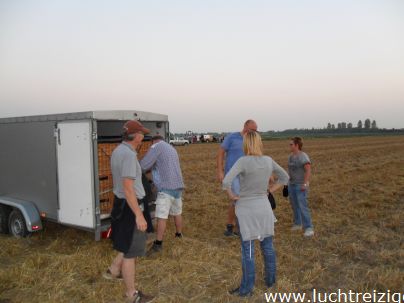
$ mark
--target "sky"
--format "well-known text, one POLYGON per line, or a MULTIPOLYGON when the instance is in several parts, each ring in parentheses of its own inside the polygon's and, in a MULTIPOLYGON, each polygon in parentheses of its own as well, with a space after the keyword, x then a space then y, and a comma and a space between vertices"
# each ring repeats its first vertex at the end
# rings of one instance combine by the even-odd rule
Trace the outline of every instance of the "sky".
POLYGON ((140 110, 160 113, 169 115, 171 131, 180 132, 191 130, 196 132, 240 130, 244 121, 251 118, 257 121, 260 131, 296 128, 326 127, 327 123, 352 122, 355 126, 359 119, 375 119, 381 128, 404 128, 404 0, 243 0, 181 0, 160 1, 44 0, 0 0, 0 117, 96 110, 140 110))

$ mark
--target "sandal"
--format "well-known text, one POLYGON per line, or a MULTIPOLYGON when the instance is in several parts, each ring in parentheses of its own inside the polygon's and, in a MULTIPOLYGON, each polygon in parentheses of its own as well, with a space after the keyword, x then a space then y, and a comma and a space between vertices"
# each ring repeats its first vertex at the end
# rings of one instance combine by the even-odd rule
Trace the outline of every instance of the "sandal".
POLYGON ((154 301, 155 297, 150 295, 147 295, 143 293, 140 291, 136 291, 133 297, 127 302, 132 303, 150 303, 154 301))
POLYGON ((103 273, 103 277, 108 280, 123 280, 123 279, 121 272, 118 276, 114 276, 110 270, 109 267, 106 272, 103 273))

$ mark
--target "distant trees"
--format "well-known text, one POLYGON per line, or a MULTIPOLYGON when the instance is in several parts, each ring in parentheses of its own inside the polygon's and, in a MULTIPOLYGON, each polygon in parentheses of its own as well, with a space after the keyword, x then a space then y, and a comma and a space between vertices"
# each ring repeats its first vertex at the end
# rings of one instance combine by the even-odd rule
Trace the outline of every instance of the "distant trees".
POLYGON ((376 120, 373 120, 371 126, 372 129, 377 129, 378 128, 377 125, 376 120))
POLYGON ((345 122, 341 122, 337 124, 337 128, 340 129, 346 129, 347 127, 347 123, 345 122))
POLYGON ((356 129, 351 122, 347 123, 348 122, 338 122, 336 126, 330 122, 327 123, 327 125, 326 129, 331 131, 335 130, 340 131, 347 131, 352 133, 353 129, 360 130, 364 129, 367 130, 377 130, 378 128, 376 120, 371 121, 368 117, 363 123, 360 119, 357 123, 356 129))
POLYGON ((326 123, 326 127, 320 128, 304 128, 296 129, 298 128, 284 130, 279 132, 271 131, 266 132, 263 136, 267 138, 281 138, 294 136, 299 135, 303 136, 324 137, 363 136, 386 135, 404 135, 404 128, 400 129, 394 129, 379 128, 376 120, 364 119, 365 120, 360 120, 356 123, 348 122, 339 122, 334 125, 331 121, 326 123))

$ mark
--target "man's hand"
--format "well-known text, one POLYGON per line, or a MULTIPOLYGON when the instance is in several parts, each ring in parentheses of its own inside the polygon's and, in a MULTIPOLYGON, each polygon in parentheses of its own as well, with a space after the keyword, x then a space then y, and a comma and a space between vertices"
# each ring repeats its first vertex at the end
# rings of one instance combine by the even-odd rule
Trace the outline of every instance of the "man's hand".
POLYGON ((147 223, 143 215, 144 214, 137 216, 136 217, 136 223, 137 229, 143 232, 146 231, 147 227, 147 223))
POLYGON ((303 184, 301 187, 301 191, 303 192, 306 191, 306 190, 308 186, 307 184, 303 184))
POLYGON ((233 201, 237 201, 241 198, 239 196, 233 195, 229 197, 231 198, 230 199, 233 201))
POLYGON ((240 198, 240 197, 234 194, 231 189, 228 189, 227 192, 230 199, 230 200, 235 201, 239 200, 240 198))
POLYGON ((270 185, 268 191, 270 191, 268 192, 272 194, 274 193, 279 189, 282 187, 283 187, 283 185, 279 183, 275 183, 275 184, 270 185))
POLYGON ((217 176, 217 178, 218 182, 222 183, 224 178, 224 172, 222 171, 218 171, 217 176))

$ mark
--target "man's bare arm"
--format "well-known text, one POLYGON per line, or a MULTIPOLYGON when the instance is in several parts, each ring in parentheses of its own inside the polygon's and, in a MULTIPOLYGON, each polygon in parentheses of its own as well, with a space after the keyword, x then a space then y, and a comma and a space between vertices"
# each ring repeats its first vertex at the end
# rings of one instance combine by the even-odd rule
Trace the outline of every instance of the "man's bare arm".
POLYGON ((302 190, 305 190, 309 185, 309 181, 311 174, 311 165, 312 164, 308 163, 304 165, 304 184, 302 188, 302 190))
POLYGON ((305 164, 304 168, 305 172, 304 177, 304 182, 305 184, 309 184, 309 180, 311 175, 311 165, 312 164, 309 163, 305 164))
POLYGON ((223 181, 224 177, 224 164, 225 150, 221 147, 220 147, 217 154, 217 179, 220 183, 223 181))

